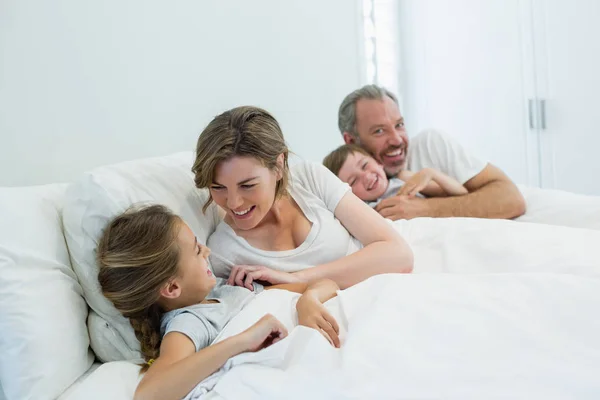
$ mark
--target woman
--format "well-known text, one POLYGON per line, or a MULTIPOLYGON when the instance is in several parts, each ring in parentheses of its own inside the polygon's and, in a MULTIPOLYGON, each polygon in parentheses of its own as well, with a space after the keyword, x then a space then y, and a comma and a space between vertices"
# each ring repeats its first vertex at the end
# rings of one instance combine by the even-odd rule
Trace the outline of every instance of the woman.
POLYGON ((413 264, 412 252, 400 235, 378 214, 354 195, 349 187, 320 164, 303 162, 290 169, 288 165, 288 149, 279 125, 273 116, 264 110, 254 107, 238 107, 219 115, 210 122, 198 139, 195 162, 192 169, 197 188, 209 188, 210 196, 203 210, 213 201, 225 212, 224 218, 207 242, 212 251, 211 263, 216 276, 229 277, 228 283, 251 288, 253 280, 277 284, 314 281, 323 278, 331 279, 344 289, 376 274, 411 272, 413 264))

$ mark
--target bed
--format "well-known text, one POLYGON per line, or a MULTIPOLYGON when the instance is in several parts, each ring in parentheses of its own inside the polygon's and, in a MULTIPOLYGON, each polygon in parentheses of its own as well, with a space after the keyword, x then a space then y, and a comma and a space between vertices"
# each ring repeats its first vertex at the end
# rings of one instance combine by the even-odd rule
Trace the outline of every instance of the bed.
MULTIPOLYGON (((436 398, 563 398, 594 399, 600 397, 600 323, 596 317, 600 304, 600 198, 562 192, 520 187, 527 201, 527 213, 516 221, 459 218, 441 219, 422 218, 391 223, 408 240, 416 256, 413 275, 379 275, 342 292, 326 304, 342 326, 343 347, 336 351, 316 332, 296 325, 294 310, 295 294, 275 290, 261 294, 230 323, 217 340, 236 334, 269 311, 287 325, 291 337, 261 352, 236 356, 214 375, 200 384, 188 397, 202 399, 304 398, 393 399, 436 398)), ((0 327, 0 399, 130 399, 139 379, 136 342, 126 321, 100 296, 94 279, 93 250, 97 234, 107 219, 135 201, 162 202, 181 214, 199 237, 205 239, 218 221, 215 214, 197 215, 206 194, 194 189, 189 171, 192 154, 183 153, 165 157, 133 161, 96 169, 70 185, 0 189, 0 327)))

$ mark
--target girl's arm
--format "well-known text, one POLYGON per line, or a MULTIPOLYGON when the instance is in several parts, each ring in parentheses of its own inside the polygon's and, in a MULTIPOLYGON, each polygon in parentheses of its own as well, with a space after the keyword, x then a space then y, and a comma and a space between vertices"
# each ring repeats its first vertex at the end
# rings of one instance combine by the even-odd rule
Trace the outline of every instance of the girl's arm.
POLYGON ((160 349, 160 356, 151 366, 144 376, 136 389, 134 399, 157 399, 166 400, 183 398, 199 383, 220 368, 230 358, 238 354, 248 351, 257 351, 284 338, 288 334, 285 328, 273 315, 266 315, 250 328, 239 334, 195 352, 195 347, 192 341, 183 333, 171 332, 164 336, 160 349))
POLYGON ((299 325, 307 326, 316 330, 322 334, 334 347, 340 347, 339 332, 339 327, 336 320, 327 310, 322 304, 326 302, 337 295, 339 287, 335 282, 329 279, 321 279, 309 284, 304 282, 274 285, 265 287, 265 290, 272 289, 277 289, 290 291, 303 294, 296 303, 299 325))
POLYGON ((402 180, 406 182, 397 194, 402 195, 414 196, 419 192, 429 197, 437 197, 456 196, 468 194, 468 190, 455 179, 438 170, 430 168, 425 168, 417 173, 405 170, 401 171, 398 176, 402 180))
POLYGON ((346 288, 377 274, 388 273, 408 273, 412 271, 413 265, 413 258, 412 251, 404 240, 385 219, 351 192, 347 192, 337 205, 334 214, 348 231, 353 236, 359 240, 364 246, 361 250, 332 262, 299 271, 292 274, 301 281, 310 282, 325 278, 329 278, 338 284, 340 288, 346 288))

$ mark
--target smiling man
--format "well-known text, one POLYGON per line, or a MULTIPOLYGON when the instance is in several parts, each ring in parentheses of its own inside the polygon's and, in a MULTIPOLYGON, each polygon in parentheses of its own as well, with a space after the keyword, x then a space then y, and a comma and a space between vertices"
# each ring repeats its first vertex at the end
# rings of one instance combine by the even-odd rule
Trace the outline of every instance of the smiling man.
POLYGON ((386 89, 375 85, 367 85, 350 93, 343 101, 338 112, 338 125, 345 142, 357 144, 372 154, 377 161, 382 164, 388 177, 397 177, 400 171, 405 169, 416 173, 424 168, 434 168, 456 179, 466 187, 469 193, 463 196, 436 198, 423 198, 403 196, 395 196, 382 200, 375 209, 383 216, 394 220, 421 217, 467 217, 490 218, 515 218, 525 213, 525 202, 520 192, 513 182, 498 168, 491 164, 482 161, 469 154, 459 143, 435 130, 423 131, 409 140, 396 97, 386 89))

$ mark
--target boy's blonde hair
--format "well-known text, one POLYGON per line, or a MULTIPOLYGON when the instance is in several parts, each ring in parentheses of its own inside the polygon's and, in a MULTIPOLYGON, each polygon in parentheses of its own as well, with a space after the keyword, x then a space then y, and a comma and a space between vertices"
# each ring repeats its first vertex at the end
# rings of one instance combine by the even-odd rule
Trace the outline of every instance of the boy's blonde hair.
POLYGON ((350 154, 358 153, 363 154, 369 157, 372 157, 370 153, 361 147, 357 145, 353 144, 345 144, 330 152, 323 160, 323 165, 330 170, 337 176, 339 176, 339 172, 345 162, 350 154))
MULTIPOLYGON (((182 220, 163 205, 153 205, 133 208, 114 218, 105 229, 99 242, 97 250, 97 259, 99 266, 98 279, 104 296, 112 302, 118 311, 128 318, 141 345, 141 351, 146 362, 158 357, 162 338, 160 332, 161 319, 164 312, 158 304, 161 288, 178 273, 179 249, 176 240, 182 220)), ((144 364, 142 373, 148 368, 149 364, 144 364)))

